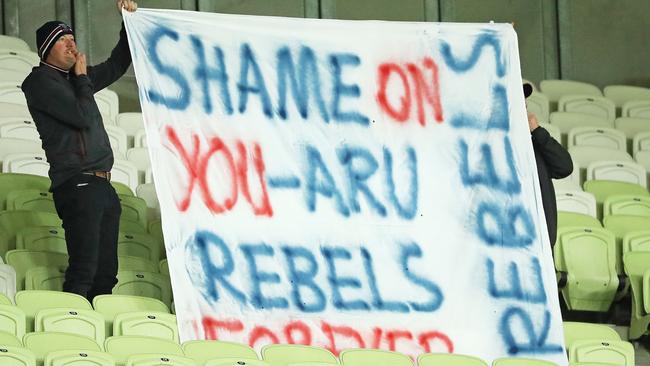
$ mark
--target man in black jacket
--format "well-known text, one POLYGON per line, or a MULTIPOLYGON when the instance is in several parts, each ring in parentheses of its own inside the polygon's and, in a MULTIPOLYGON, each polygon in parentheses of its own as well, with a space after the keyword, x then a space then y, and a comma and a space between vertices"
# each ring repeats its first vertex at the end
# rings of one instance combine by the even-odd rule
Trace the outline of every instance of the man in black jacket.
MULTIPOLYGON (((131 63, 131 59, 125 30, 123 24, 118 43, 107 60, 97 66, 86 66, 86 55, 77 50, 72 29, 61 21, 49 21, 36 31, 38 53, 42 61, 27 77, 22 85, 29 109, 38 130, 50 167, 49 173, 55 206, 65 231, 69 262, 63 286, 64 291, 80 294, 91 301, 97 295, 110 293, 117 282, 117 244, 121 207, 116 193, 109 181, 114 158, 98 107, 93 94, 110 85, 124 74, 131 63)), ((136 11, 137 3, 129 0, 118 0, 118 10, 136 11)))
MULTIPOLYGON (((569 176, 573 170, 573 165, 571 157, 566 149, 550 135, 548 131, 539 125, 536 116, 532 113, 528 113, 528 121, 532 139, 536 162, 542 199, 551 246, 555 244, 557 232, 557 211, 556 198, 553 184, 551 179, 560 179, 569 176)), ((527 83, 523 85, 524 93, 526 98, 531 95, 533 90, 532 85, 527 83)))

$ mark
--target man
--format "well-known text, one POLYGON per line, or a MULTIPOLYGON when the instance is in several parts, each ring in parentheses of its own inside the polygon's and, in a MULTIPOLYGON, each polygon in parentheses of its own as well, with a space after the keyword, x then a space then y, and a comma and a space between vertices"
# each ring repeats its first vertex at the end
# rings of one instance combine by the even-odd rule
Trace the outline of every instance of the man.
MULTIPOLYGON (((102 119, 93 94, 110 85, 125 73, 131 62, 126 33, 123 24, 118 43, 107 60, 97 66, 87 66, 85 55, 77 50, 72 29, 61 21, 49 21, 36 31, 37 48, 41 61, 39 66, 35 67, 22 84, 28 107, 37 127, 50 167, 49 173, 55 206, 65 231, 69 262, 62 290, 82 295, 91 301, 97 295, 110 293, 117 282, 117 242, 121 209, 118 197, 110 182, 110 172, 114 159, 102 119)), ((118 0, 118 10, 136 11, 137 3, 129 0, 118 0)))
MULTIPOLYGON (((570 156, 567 150, 557 141, 551 136, 547 130, 539 126, 536 116, 532 113, 528 113, 528 122, 531 135, 538 173, 543 205, 551 246, 555 244, 557 232, 557 210, 555 193, 552 181, 551 179, 560 179, 569 176, 573 170, 573 164, 570 156)), ((523 84, 524 95, 527 99, 532 93, 533 89, 531 84, 523 84)))

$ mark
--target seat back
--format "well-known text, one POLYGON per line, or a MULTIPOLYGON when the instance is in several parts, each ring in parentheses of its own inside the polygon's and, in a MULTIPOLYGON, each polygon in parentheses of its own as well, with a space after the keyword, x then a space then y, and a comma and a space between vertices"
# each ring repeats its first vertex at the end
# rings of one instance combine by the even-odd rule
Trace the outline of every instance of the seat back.
POLYGON ((596 201, 594 195, 588 192, 579 191, 557 190, 556 195, 557 211, 572 212, 591 216, 595 218, 597 217, 596 201))
POLYGON ((584 340, 574 342, 569 351, 571 359, 578 362, 598 362, 626 366, 634 366, 634 348, 631 343, 623 341, 604 341, 584 340))
POLYGON ((604 203, 604 207, 603 211, 604 215, 629 215, 650 217, 650 196, 620 195, 612 195, 607 198, 604 203))
POLYGON ((7 252, 6 256, 7 264, 13 266, 16 271, 16 288, 22 290, 26 288, 26 282, 25 280, 27 271, 35 267, 66 267, 68 263, 68 256, 61 253, 35 251, 23 249, 15 249, 7 252))
POLYGON ((623 105, 621 117, 625 117, 642 118, 646 119, 650 119, 650 100, 637 100, 628 102, 623 105))
POLYGON ((100 347, 93 339, 83 336, 69 333, 51 332, 37 332, 26 334, 23 338, 24 346, 34 352, 38 364, 43 364, 45 356, 51 352, 64 350, 85 351, 101 351, 100 347))
POLYGON ((568 350, 575 341, 584 340, 615 341, 621 340, 620 335, 612 328, 608 326, 599 324, 580 322, 575 322, 565 321, 563 324, 565 346, 568 350))
POLYGON ((38 312, 45 309, 56 308, 66 308, 82 310, 93 310, 87 299, 79 295, 65 292, 36 290, 21 291, 16 294, 16 305, 25 312, 27 321, 27 330, 32 331, 35 317, 38 312))
POLYGON ((0 332, 12 334, 18 338, 21 339, 24 335, 26 331, 26 317, 25 312, 15 306, 9 304, 7 305, 0 305, 0 332))
POLYGON ((160 254, 161 245, 159 239, 151 235, 142 233, 130 232, 123 232, 119 234, 118 243, 118 253, 121 255, 133 256, 147 259, 153 262, 159 261, 161 253, 160 254))
MULTIPOLYGON (((14 268, 10 265, 6 264, 0 264, 0 293, 10 299, 14 299, 16 292, 16 272, 14 268)), ((9 302, 11 305, 11 300, 9 302)))
POLYGON ((420 354, 417 359, 417 366, 437 366, 441 365, 450 366, 489 366, 486 362, 478 358, 471 356, 457 354, 437 353, 428 353, 424 354, 420 354))
POLYGON ((43 191, 48 191, 50 186, 50 180, 45 177, 19 173, 2 173, 0 176, 0 210, 6 209, 6 196, 11 192, 15 190, 32 189, 43 191))
POLYGON ((34 122, 30 118, 12 117, 0 118, 0 138, 11 138, 24 139, 32 141, 40 141, 40 136, 34 122))
POLYGON ((115 360, 110 354, 102 352, 92 351, 75 351, 65 350, 63 351, 55 351, 47 354, 44 360, 44 366, 115 366, 115 360))
POLYGON ((616 117, 616 105, 610 100, 603 97, 588 95, 563 95, 558 102, 558 110, 567 112, 582 113, 601 117, 609 121, 613 122, 616 117))
POLYGON ((109 295, 102 295, 96 296, 93 300, 93 308, 104 317, 107 335, 112 332, 114 319, 116 315, 121 313, 145 311, 169 313, 169 307, 159 300, 151 298, 145 297, 114 294, 109 295))
POLYGON ((139 296, 150 297, 158 299, 167 305, 171 304, 171 288, 169 279, 158 273, 129 271, 120 271, 118 274, 118 282, 114 288, 112 293, 139 296))
POLYGON ((21 229, 16 235, 16 248, 37 251, 46 251, 67 254, 67 249, 64 229, 56 226, 35 226, 21 229))
POLYGON ((555 363, 548 361, 536 359, 524 358, 501 358, 493 361, 493 366, 558 366, 555 363))
POLYGON ((371 349, 349 349, 341 352, 340 357, 341 361, 344 365, 367 366, 413 366, 413 363, 409 357, 403 354, 396 352, 371 349))
POLYGON ((603 91, 605 97, 611 100, 618 106, 622 106, 626 103, 631 101, 640 100, 650 100, 650 89, 642 87, 635 86, 621 85, 609 85, 604 87, 603 91))
POLYGON ((198 340, 196 341, 188 341, 183 343, 182 348, 185 355, 194 360, 197 364, 202 365, 208 361, 214 359, 232 358, 236 357, 244 359, 257 359, 258 357, 256 352, 250 346, 240 343, 211 340, 198 340))
POLYGON ((51 192, 32 189, 26 189, 24 190, 17 190, 10 192, 7 196, 7 210, 23 210, 56 213, 56 210, 51 192))
POLYGON ((302 345, 286 344, 271 344, 263 347, 261 352, 263 360, 273 366, 282 366, 289 363, 314 362, 338 364, 337 358, 329 351, 323 348, 302 345))
POLYGON ((179 344, 175 342, 158 338, 138 336, 114 336, 106 339, 104 346, 107 353, 111 354, 115 359, 116 365, 121 366, 125 365, 130 356, 138 354, 160 354, 163 349, 166 355, 175 356, 184 356, 181 348, 179 344))
POLYGON ((589 164, 587 168, 587 180, 603 180, 618 181, 636 184, 644 188, 647 186, 646 170, 642 166, 634 162, 627 161, 601 160, 589 164))
POLYGON ((143 312, 133 312, 116 314, 113 325, 113 336, 125 335, 144 336, 150 336, 179 342, 179 334, 175 315, 164 312, 152 312, 147 311, 143 312))
POLYGON ((597 127, 576 127, 570 130, 568 134, 568 147, 579 146, 592 146, 620 150, 625 152, 627 148, 627 143, 626 136, 621 132, 611 128, 597 127))
POLYGON ((637 133, 646 132, 650 132, 650 124, 648 120, 644 118, 624 117, 618 117, 614 122, 615 128, 620 131, 624 133, 628 139, 632 140, 637 133))
POLYGON ((533 113, 537 118, 539 122, 543 122, 548 123, 549 119, 550 109, 550 103, 548 98, 544 94, 537 92, 533 92, 526 100, 526 106, 528 113, 533 113))
POLYGON ((542 93, 548 97, 551 102, 558 102, 561 97, 565 95, 580 95, 602 96, 602 93, 599 88, 592 84, 577 81, 565 80, 550 79, 540 81, 540 89, 542 93))
POLYGON ((0 35, 0 49, 10 50, 11 51, 30 51, 29 45, 25 41, 20 38, 6 35, 0 35))
POLYGON ((4 366, 36 366, 36 357, 32 351, 21 347, 15 346, 10 346, 2 345, 0 348, 0 364, 4 366))
POLYGON ((70 308, 52 308, 48 309, 43 309, 38 312, 35 317, 35 332, 59 332, 80 335, 94 339, 99 345, 103 344, 105 337, 105 325, 104 320, 101 314, 93 310, 70 308))
POLYGON ((52 267, 42 266, 27 269, 25 276, 25 290, 32 290, 62 291, 65 277, 66 266, 54 266, 52 267))

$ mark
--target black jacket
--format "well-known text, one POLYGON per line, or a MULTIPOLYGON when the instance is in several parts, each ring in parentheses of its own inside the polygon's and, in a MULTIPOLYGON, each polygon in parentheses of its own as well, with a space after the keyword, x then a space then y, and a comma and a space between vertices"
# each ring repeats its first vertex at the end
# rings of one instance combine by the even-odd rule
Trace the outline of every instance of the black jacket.
POLYGON ((535 156, 543 205, 550 240, 552 247, 555 243, 557 232, 557 209, 555 192, 551 179, 560 179, 569 176, 573 170, 573 165, 572 160, 567 150, 549 134, 547 130, 542 127, 537 127, 531 134, 535 156))
POLYGON ((97 92, 111 84, 125 73, 131 62, 131 57, 124 25, 123 24, 119 40, 107 61, 95 66, 88 66, 87 75, 76 76, 71 72, 67 72, 43 63, 34 68, 24 81, 22 87, 30 112, 38 130, 47 159, 50 165, 49 175, 52 182, 51 191, 76 174, 93 171, 111 171, 114 160, 108 137, 103 124, 101 115, 93 96, 97 92))

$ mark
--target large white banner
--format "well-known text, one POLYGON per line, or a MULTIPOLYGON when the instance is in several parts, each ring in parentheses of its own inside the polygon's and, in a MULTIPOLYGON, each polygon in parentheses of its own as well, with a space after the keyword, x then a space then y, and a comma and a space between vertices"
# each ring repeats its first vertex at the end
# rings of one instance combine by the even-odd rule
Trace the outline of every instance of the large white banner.
POLYGON ((296 19, 141 9, 125 17, 158 194, 181 339, 216 339, 243 342, 258 349, 268 343, 295 343, 322 346, 336 353, 345 348, 357 347, 392 349, 414 356, 424 352, 452 352, 478 356, 489 362, 500 356, 537 357, 566 365, 555 277, 523 98, 516 34, 510 24, 456 24, 296 19))

